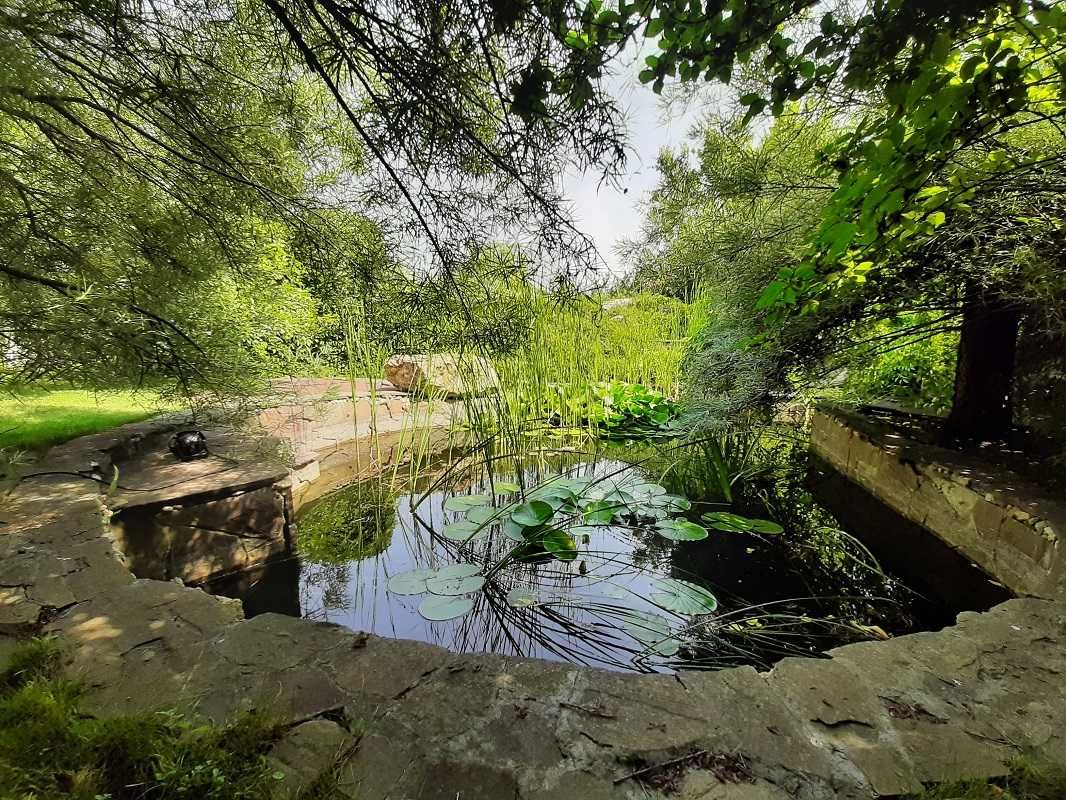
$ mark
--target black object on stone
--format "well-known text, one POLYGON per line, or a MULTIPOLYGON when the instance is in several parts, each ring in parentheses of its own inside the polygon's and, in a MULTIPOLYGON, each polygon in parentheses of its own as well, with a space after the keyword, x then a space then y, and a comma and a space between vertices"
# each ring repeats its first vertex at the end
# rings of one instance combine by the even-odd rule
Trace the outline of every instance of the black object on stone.
POLYGON ((206 457, 208 453, 206 438, 202 431, 187 430, 175 433, 170 439, 169 446, 171 453, 181 461, 190 461, 206 457))

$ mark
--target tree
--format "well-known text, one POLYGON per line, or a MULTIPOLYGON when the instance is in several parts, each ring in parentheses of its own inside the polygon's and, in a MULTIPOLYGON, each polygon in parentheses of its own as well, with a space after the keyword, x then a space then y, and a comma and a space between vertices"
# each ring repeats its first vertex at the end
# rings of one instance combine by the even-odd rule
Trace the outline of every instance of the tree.
MULTIPOLYGON (((640 30, 659 44, 640 77, 660 91, 668 78, 730 81, 735 64, 759 56, 767 73, 766 91, 750 92, 739 98, 751 118, 767 109, 779 116, 789 103, 842 87, 876 96, 877 104, 830 150, 838 185, 805 252, 765 288, 757 307, 767 311, 766 338, 773 337, 789 317, 825 315, 829 308, 853 307, 875 281, 884 283, 885 299, 899 305, 922 291, 900 279, 910 273, 892 266, 907 261, 951 219, 962 225, 976 198, 1029 190, 1061 156, 1058 146, 1022 151, 1010 143, 1011 132, 1044 123, 1061 139, 1066 67, 1066 8, 1041 2, 955 2, 932 4, 910 0, 885 0, 849 20, 846 13, 830 9, 810 28, 813 3, 779 0, 740 7, 724 3, 695 7, 651 0, 602 11, 582 32, 591 50, 640 30)), ((1012 335, 1021 321, 1016 303, 978 279, 967 292, 955 408, 948 421, 952 432, 963 437, 1002 436, 1010 424, 1009 387, 1014 349, 1012 335), (968 355, 980 347, 986 352, 980 362, 968 355)))

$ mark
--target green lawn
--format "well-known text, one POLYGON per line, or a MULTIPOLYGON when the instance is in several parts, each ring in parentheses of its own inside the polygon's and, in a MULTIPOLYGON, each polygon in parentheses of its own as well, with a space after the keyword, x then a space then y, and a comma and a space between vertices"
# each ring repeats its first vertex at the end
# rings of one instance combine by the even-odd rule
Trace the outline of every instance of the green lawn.
POLYGON ((101 431, 122 424, 147 418, 167 408, 156 393, 149 391, 118 391, 98 392, 76 389, 40 389, 0 395, 0 449, 9 448, 37 450, 83 435, 101 431))

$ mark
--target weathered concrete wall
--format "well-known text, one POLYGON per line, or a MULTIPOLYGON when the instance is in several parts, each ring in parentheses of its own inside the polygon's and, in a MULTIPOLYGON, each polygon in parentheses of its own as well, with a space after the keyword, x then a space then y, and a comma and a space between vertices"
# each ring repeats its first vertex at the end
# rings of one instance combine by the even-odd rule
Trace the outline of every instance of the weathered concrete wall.
POLYGON ((1066 532, 1066 508, 1061 501, 996 464, 984 462, 946 449, 913 442, 855 412, 823 406, 812 417, 811 450, 828 464, 910 520, 917 523, 951 545, 1017 594, 1056 597, 1066 595, 1066 561, 1059 535, 1066 532))
POLYGON ((240 431, 219 427, 206 430, 210 457, 183 463, 173 458, 166 448, 169 435, 180 424, 176 421, 152 421, 130 429, 125 441, 101 455, 120 470, 120 488, 107 502, 113 513, 111 531, 132 572, 139 577, 199 584, 293 551, 295 531, 294 515, 302 504, 352 480, 370 476, 410 458, 413 452, 438 450, 448 445, 448 426, 457 410, 450 404, 417 403, 382 382, 357 384, 355 398, 347 381, 309 380, 279 385, 279 398, 258 412, 249 429, 240 431))

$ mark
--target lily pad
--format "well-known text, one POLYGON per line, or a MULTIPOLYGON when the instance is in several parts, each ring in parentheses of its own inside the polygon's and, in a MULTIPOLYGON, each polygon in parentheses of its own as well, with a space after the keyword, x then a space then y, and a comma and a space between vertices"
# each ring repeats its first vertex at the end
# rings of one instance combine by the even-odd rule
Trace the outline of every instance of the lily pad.
POLYGON ((573 561, 576 557, 578 553, 577 546, 573 539, 564 531, 555 529, 547 532, 542 539, 545 550, 561 561, 573 561))
POLYGON ((481 572, 481 567, 475 564, 469 563, 458 563, 443 567, 435 571, 431 577, 443 577, 448 578, 475 576, 481 572))
POLYGON ((521 487, 517 483, 502 481, 498 481, 493 484, 494 494, 509 494, 521 491, 521 487))
POLYGON ((678 579, 662 579, 656 582, 655 586, 659 591, 651 595, 651 600, 661 607, 682 614, 706 614, 715 611, 718 606, 717 600, 711 592, 693 583, 678 579))
POLYGON ((388 591, 397 595, 415 595, 427 592, 427 579, 436 575, 436 571, 429 569, 416 569, 396 574, 390 577, 387 584, 388 591))
POLYGON ((446 524, 440 532, 443 537, 452 541, 465 541, 471 537, 478 538, 488 535, 488 528, 482 528, 476 523, 466 520, 446 524))
POLYGON ((506 537, 517 542, 523 542, 527 540, 524 534, 526 528, 513 520, 512 518, 508 517, 501 520, 501 529, 506 537))
POLYGON ((702 515, 702 519, 716 529, 728 532, 755 532, 770 535, 780 534, 785 529, 777 523, 769 520, 749 518, 728 512, 708 512, 702 515))
POLYGON ((552 506, 541 500, 532 500, 519 506, 511 515, 512 520, 525 527, 535 527, 543 524, 553 516, 554 510, 552 506))
POLYGON ((706 539, 709 535, 707 530, 701 526, 684 519, 667 519, 656 522, 656 532, 665 538, 675 541, 695 541, 706 539))
POLYGON ((436 595, 461 595, 470 594, 481 590, 487 581, 480 575, 453 577, 443 577, 438 575, 427 579, 426 584, 428 591, 436 595))
POLYGON ((487 495, 457 495, 447 499, 443 507, 447 510, 459 512, 463 512, 475 507, 490 504, 491 498, 487 495))
POLYGON ((466 515, 466 520, 477 525, 484 525, 500 517, 505 513, 505 509, 496 508, 489 506, 483 506, 470 509, 466 515))
POLYGON ((630 492, 636 499, 642 499, 664 495, 668 492, 664 487, 658 484, 650 483, 638 483, 628 488, 630 492))
POLYGON ((584 507, 584 519, 587 523, 598 524, 608 524, 612 521, 617 510, 617 506, 604 500, 597 500, 587 503, 584 507))
POLYGON ((665 494, 653 497, 648 501, 651 506, 671 511, 686 511, 691 509, 692 503, 686 498, 675 495, 665 494))
POLYGON ((769 520, 759 519, 751 519, 750 523, 753 531, 764 534, 771 535, 779 534, 784 532, 784 528, 777 523, 769 520))
POLYGON ((668 620, 658 615, 639 612, 629 612, 622 620, 623 628, 635 639, 647 648, 661 655, 671 656, 677 653, 680 647, 680 642, 671 636, 670 624, 668 620))
POLYGON ((473 608, 474 602, 471 598, 463 596, 448 596, 432 595, 421 602, 417 610, 421 616, 430 621, 444 621, 460 617, 470 612, 473 608))
POLYGON ((529 587, 519 586, 511 589, 506 596, 506 602, 511 606, 517 608, 526 608, 536 604, 538 601, 538 597, 536 591, 529 587))

